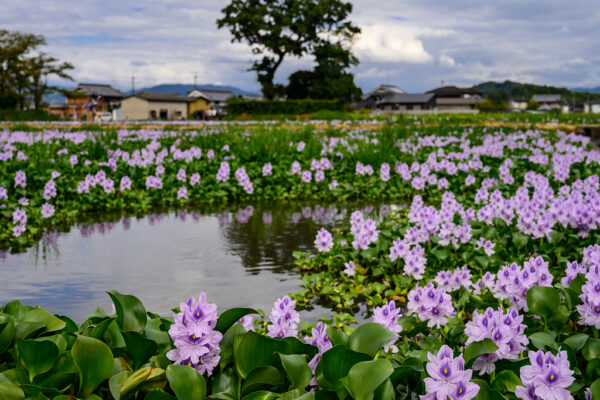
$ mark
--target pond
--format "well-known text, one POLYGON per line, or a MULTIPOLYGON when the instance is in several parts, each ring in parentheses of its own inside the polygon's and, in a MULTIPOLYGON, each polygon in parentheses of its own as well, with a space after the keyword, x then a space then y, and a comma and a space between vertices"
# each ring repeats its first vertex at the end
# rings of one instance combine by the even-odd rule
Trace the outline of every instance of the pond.
MULTIPOLYGON (((54 313, 67 315, 79 323, 98 306, 110 311, 111 303, 105 291, 111 289, 140 297, 148 310, 163 315, 169 315, 171 308, 203 291, 222 310, 233 307, 253 307, 262 309, 268 314, 275 300, 289 292, 296 292, 302 283, 293 263, 293 252, 313 250, 316 232, 322 227, 329 229, 346 225, 352 211, 359 210, 378 220, 396 205, 334 204, 323 205, 278 202, 183 211, 171 211, 139 217, 106 217, 103 222, 80 223, 66 232, 53 232, 45 235, 40 243, 19 254, 0 253, 0 304, 16 299, 26 304, 41 306, 54 313)), ((301 311, 301 317, 313 321, 322 316, 330 316, 331 311, 316 304, 313 309, 301 311)))

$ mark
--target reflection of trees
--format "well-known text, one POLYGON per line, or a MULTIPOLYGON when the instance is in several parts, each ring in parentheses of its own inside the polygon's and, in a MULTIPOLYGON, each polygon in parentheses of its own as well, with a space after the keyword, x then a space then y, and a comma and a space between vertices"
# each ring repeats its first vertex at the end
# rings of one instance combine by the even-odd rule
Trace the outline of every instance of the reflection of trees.
POLYGON ((332 228, 342 226, 351 212, 362 207, 357 204, 344 204, 344 208, 332 205, 323 205, 291 203, 264 203, 231 211, 230 223, 222 227, 222 233, 227 242, 227 250, 238 256, 250 274, 257 275, 264 266, 276 273, 284 273, 293 269, 293 252, 310 250, 314 248, 314 241, 316 233, 320 227, 332 228), (270 224, 265 224, 265 220, 271 220, 270 224))

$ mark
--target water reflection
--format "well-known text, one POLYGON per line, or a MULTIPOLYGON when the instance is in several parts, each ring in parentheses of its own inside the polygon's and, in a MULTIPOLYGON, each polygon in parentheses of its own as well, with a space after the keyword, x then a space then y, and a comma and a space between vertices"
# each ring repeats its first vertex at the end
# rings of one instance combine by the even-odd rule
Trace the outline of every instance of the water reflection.
MULTIPOLYGON (((82 222, 69 231, 46 233, 37 245, 20 254, 0 253, 0 272, 4 278, 0 287, 0 303, 18 299, 28 304, 44 306, 54 313, 66 314, 80 321, 98 306, 110 309, 110 303, 104 291, 111 288, 138 296, 149 310, 164 314, 190 295, 205 291, 211 301, 217 303, 221 309, 238 306, 250 306, 269 311, 273 301, 284 294, 298 289, 301 282, 293 266, 293 252, 297 250, 312 250, 316 231, 323 226, 329 229, 346 224, 351 213, 359 209, 377 220, 391 211, 388 205, 366 206, 362 204, 327 205, 288 203, 282 202, 161 212, 141 217, 116 215, 105 215, 102 222, 92 219, 82 222)), ((316 305, 315 310, 302 312, 303 318, 313 319, 330 314, 329 310, 316 305)))

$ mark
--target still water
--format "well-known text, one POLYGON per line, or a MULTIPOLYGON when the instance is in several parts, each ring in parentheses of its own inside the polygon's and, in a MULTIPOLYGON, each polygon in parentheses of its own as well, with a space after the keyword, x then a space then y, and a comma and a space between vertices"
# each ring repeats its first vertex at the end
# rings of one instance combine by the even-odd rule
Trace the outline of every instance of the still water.
MULTIPOLYGON (((0 304, 17 298, 25 304, 42 306, 53 313, 67 315, 79 323, 98 306, 110 311, 111 303, 105 291, 111 289, 136 296, 142 300, 147 310, 169 316, 171 308, 204 290, 210 302, 216 303, 220 310, 238 306, 260 308, 268 314, 274 301, 289 292, 296 292, 302 283, 293 265, 293 252, 314 250, 314 237, 321 226, 329 229, 346 225, 352 212, 359 209, 377 220, 390 211, 390 205, 366 206, 362 204, 325 205, 286 203, 264 203, 233 206, 229 208, 168 212, 140 217, 108 217, 102 222, 82 223, 65 232, 47 234, 37 245, 19 254, 0 253, 0 304)), ((310 320, 329 315, 331 311, 316 305, 312 310, 303 310, 300 317, 310 320)))

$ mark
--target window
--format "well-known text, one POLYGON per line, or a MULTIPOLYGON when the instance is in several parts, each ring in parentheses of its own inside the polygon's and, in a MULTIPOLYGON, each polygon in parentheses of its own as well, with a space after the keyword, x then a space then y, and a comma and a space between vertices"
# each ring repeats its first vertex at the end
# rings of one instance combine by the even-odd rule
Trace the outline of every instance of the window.
POLYGON ((160 119, 167 119, 168 117, 168 110, 166 109, 161 109, 159 115, 160 119))

